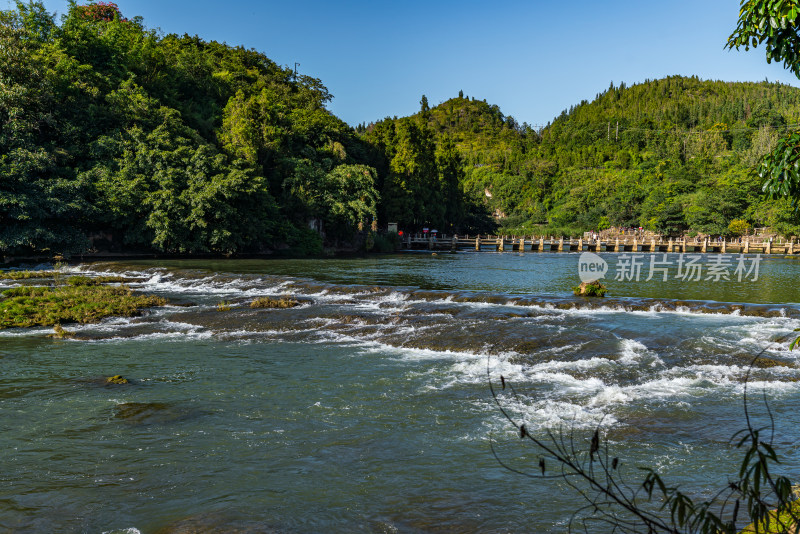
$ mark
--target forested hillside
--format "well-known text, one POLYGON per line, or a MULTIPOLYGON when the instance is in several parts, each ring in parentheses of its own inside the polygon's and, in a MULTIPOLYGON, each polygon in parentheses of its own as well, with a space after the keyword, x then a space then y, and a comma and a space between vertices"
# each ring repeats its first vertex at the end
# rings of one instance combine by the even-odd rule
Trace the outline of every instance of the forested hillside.
MULTIPOLYGON (((415 116, 436 133, 455 142, 464 164, 461 179, 468 201, 484 205, 505 231, 524 233, 539 231, 570 234, 613 226, 642 227, 669 234, 693 231, 714 234, 738 233, 750 226, 769 226, 786 235, 800 233, 795 211, 788 200, 773 201, 762 198, 759 180, 750 170, 774 146, 779 135, 800 121, 800 89, 773 83, 730 83, 675 76, 627 87, 611 85, 608 90, 565 111, 537 135, 530 127, 502 114, 496 105, 459 96, 415 116)), ((366 138, 370 140, 374 129, 388 129, 385 121, 367 128, 366 138)))
POLYGON ((112 250, 151 250, 174 253, 211 253, 257 252, 292 246, 302 253, 320 250, 320 236, 309 228, 309 221, 320 226, 329 240, 352 236, 359 223, 369 224, 376 214, 375 170, 364 164, 369 150, 352 129, 324 108, 330 96, 320 81, 278 66, 261 53, 188 36, 165 35, 147 29, 140 18, 126 19, 115 4, 102 2, 72 7, 59 23, 39 3, 21 4, 0 14, 0 253, 69 252, 100 246, 112 250))
POLYGON ((279 66, 262 53, 185 35, 163 35, 147 28, 139 17, 127 19, 113 3, 74 4, 58 21, 38 2, 18 2, 15 9, 0 12, 0 254, 55 253, 91 250, 230 254, 288 249, 297 253, 320 252, 323 240, 332 245, 351 243, 359 230, 395 221, 407 232, 431 225, 444 232, 576 233, 616 226, 640 226, 663 233, 734 234, 755 226, 769 226, 786 235, 800 235, 795 210, 788 200, 766 201, 751 169, 775 144, 780 134, 800 121, 800 89, 772 83, 729 83, 674 76, 628 87, 612 85, 591 102, 581 102, 538 131, 502 113, 497 106, 461 94, 432 108, 423 95, 418 114, 351 128, 325 108, 331 97, 321 81, 279 66))

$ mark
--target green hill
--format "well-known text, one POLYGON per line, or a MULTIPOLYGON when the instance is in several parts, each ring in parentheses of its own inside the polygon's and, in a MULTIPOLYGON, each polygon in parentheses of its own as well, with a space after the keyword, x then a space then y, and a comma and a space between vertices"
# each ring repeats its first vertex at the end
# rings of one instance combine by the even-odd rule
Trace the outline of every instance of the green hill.
MULTIPOLYGON (((800 89, 775 83, 736 83, 700 80, 696 77, 674 76, 630 86, 611 86, 591 102, 584 101, 564 112, 538 134, 485 102, 458 96, 411 118, 426 127, 436 139, 453 141, 461 158, 460 183, 465 195, 464 203, 474 212, 479 206, 496 217, 502 231, 524 233, 539 231, 573 233, 616 226, 637 227, 673 234, 689 231, 728 235, 731 221, 740 229, 747 226, 771 226, 785 234, 800 234, 793 208, 785 201, 765 201, 760 194, 760 183, 749 171, 783 133, 800 121, 800 89)), ((364 138, 372 142, 399 120, 387 119, 368 128, 364 138)))
POLYGON ((171 253, 211 253, 262 252, 294 246, 298 251, 320 251, 321 237, 309 228, 309 221, 323 230, 328 241, 351 237, 360 223, 370 223, 376 214, 375 170, 365 164, 369 149, 352 130, 324 107, 331 96, 319 80, 281 68, 261 53, 188 36, 165 35, 147 29, 140 18, 126 19, 113 3, 73 4, 58 24, 40 2, 20 3, 0 16, 0 254, 84 251, 93 247, 116 251, 144 250, 171 253))
POLYGON ((331 97, 320 80, 280 67, 262 53, 186 35, 162 35, 146 27, 140 18, 126 19, 113 3, 73 4, 59 22, 38 2, 18 2, 15 8, 0 12, 0 254, 59 253, 93 250, 228 254, 292 249, 298 252, 319 252, 324 239, 331 245, 351 243, 360 228, 397 221, 405 231, 433 225, 443 232, 539 232, 571 234, 614 226, 639 226, 670 234, 690 231, 719 234, 741 231, 749 226, 770 226, 787 235, 800 234, 794 210, 788 200, 765 201, 750 168, 775 145, 779 134, 800 121, 800 89, 771 83, 727 83, 675 76, 626 87, 613 85, 591 102, 578 103, 538 133, 484 101, 460 95, 431 108, 423 95, 419 113, 411 117, 386 119, 354 130, 325 108, 331 97))

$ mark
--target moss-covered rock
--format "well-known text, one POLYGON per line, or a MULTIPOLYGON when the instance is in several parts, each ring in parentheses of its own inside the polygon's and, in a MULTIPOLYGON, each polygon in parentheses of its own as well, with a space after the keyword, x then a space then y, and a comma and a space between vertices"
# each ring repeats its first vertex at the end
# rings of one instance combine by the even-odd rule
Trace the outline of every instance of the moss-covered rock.
POLYGON ((71 339, 75 337, 75 332, 64 329, 59 323, 54 326, 54 333, 49 335, 56 339, 71 339))
POLYGON ((168 302, 162 297, 135 294, 126 286, 76 286, 69 285, 56 287, 25 286, 8 289, 0 293, 0 328, 44 326, 51 326, 72 323, 94 323, 111 316, 123 316, 128 317, 140 315, 145 308, 164 305, 168 302))
POLYGON ((47 278, 52 278, 57 274, 53 271, 0 271, 0 279, 21 280, 47 278))
POLYGON ((106 384, 111 385, 128 384, 129 380, 125 378, 121 375, 112 375, 114 376, 107 377, 106 380, 106 384))
POLYGON ((603 297, 607 292, 607 288, 601 284, 599 280, 594 280, 596 281, 583 282, 578 286, 572 287, 573 291, 576 296, 597 297, 603 297))
POLYGON ((766 357, 760 356, 752 362, 753 367, 763 369, 775 367, 793 367, 791 364, 766 357))
POLYGON ((252 301, 250 305, 251 308, 289 308, 297 306, 301 303, 294 299, 287 297, 282 297, 278 299, 267 297, 261 297, 252 301))

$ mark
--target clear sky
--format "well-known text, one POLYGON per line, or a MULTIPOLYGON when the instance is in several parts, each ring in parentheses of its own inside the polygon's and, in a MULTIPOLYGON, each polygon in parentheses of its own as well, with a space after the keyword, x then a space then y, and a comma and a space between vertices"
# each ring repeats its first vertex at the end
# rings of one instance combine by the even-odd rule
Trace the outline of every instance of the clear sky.
MULTIPOLYGON (((279 64, 289 66, 299 63, 298 72, 320 78, 334 96, 329 109, 351 125, 415 113, 423 93, 433 106, 464 91, 465 95, 499 105, 503 113, 534 125, 547 124, 564 109, 623 81, 628 85, 673 74, 730 81, 776 80, 800 87, 800 81, 778 65, 767 65, 763 49, 747 52, 722 49, 737 22, 739 0, 597 0, 549 1, 459 0, 352 1, 310 0, 259 1, 241 0, 117 0, 124 16, 142 15, 146 26, 167 33, 196 34, 203 38, 257 49, 279 64)), ((47 9, 63 14, 68 4, 66 0, 44 0, 47 9)))

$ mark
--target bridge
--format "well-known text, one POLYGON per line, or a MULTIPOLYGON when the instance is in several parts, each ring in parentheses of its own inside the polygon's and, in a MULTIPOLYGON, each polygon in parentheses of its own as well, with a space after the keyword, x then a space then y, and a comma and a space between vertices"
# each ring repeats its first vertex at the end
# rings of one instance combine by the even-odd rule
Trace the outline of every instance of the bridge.
POLYGON ((409 234, 402 237, 402 248, 409 250, 451 251, 468 250, 482 252, 609 252, 718 253, 729 254, 738 253, 783 254, 788 255, 800 253, 800 244, 791 241, 748 238, 729 240, 720 240, 692 238, 672 239, 656 238, 644 239, 631 236, 609 239, 559 238, 541 236, 537 237, 497 236, 441 235, 436 237, 420 234, 409 234))

